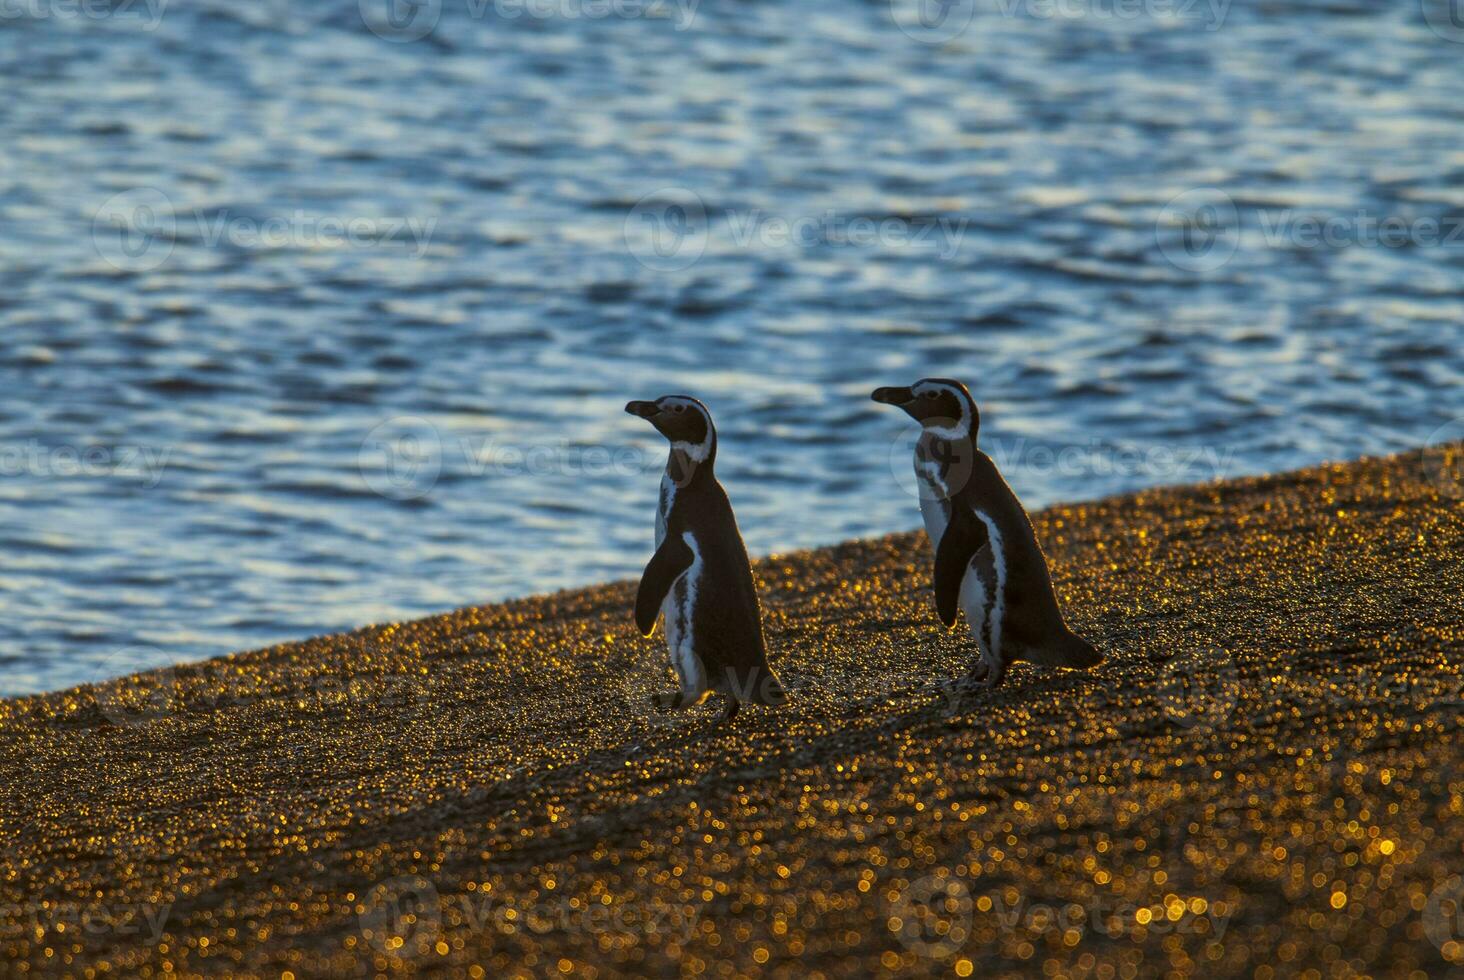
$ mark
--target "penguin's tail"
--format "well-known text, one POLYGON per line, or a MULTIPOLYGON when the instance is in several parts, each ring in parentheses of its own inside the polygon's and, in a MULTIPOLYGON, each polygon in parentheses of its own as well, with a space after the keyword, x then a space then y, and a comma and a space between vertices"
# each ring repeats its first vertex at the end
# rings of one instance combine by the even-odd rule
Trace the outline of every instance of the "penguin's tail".
POLYGON ((1089 642, 1069 631, 1063 631, 1062 635, 1047 643, 1026 652, 1025 658, 1036 665, 1071 669, 1088 669, 1103 663, 1104 655, 1089 642))
POLYGON ((786 690, 779 679, 770 668, 764 668, 756 671, 756 683, 750 687, 746 700, 751 703, 769 706, 777 706, 786 703, 789 698, 786 690))

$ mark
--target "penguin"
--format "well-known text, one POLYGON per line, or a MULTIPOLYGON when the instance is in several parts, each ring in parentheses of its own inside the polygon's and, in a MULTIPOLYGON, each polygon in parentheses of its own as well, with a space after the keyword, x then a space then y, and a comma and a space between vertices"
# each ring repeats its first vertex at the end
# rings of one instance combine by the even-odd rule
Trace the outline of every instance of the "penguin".
POLYGON ((1068 628, 1059 609, 1046 561, 1027 513, 989 456, 976 448, 979 410, 964 384, 950 379, 924 379, 909 387, 881 387, 872 393, 873 401, 901 408, 923 426, 913 454, 923 519, 935 556, 934 587, 938 617, 947 628, 955 628, 959 608, 964 610, 980 656, 967 678, 989 689, 1001 685, 1008 665, 1022 659, 1041 666, 1086 670, 1102 662, 1103 654, 1068 628))
POLYGON ((641 633, 651 636, 658 616, 663 614, 670 661, 681 682, 678 691, 658 696, 654 703, 666 711, 698 704, 715 690, 728 699, 722 720, 731 721, 745 702, 774 706, 786 700, 785 690, 768 664, 759 605, 748 556, 728 498, 714 473, 718 439, 708 408, 695 398, 673 394, 653 401, 630 401, 624 411, 649 421, 670 443, 670 454, 661 482, 655 534, 656 549, 640 580, 633 613, 641 633))

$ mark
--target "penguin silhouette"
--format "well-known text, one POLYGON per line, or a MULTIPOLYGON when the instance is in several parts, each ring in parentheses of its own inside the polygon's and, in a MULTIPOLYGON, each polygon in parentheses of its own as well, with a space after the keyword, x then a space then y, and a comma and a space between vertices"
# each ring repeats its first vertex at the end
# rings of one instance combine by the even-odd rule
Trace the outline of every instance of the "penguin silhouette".
POLYGON ((1057 603, 1048 568, 1027 513, 990 458, 976 447, 980 412, 964 384, 948 379, 924 379, 909 387, 881 387, 871 394, 874 401, 901 408, 923 426, 914 454, 922 514, 935 557, 934 586, 938 616, 949 629, 955 626, 959 608, 964 610, 981 655, 968 676, 990 689, 1002 684, 1007 664, 1023 659, 1041 666, 1082 669, 1100 664, 1103 654, 1068 628, 1057 603))
POLYGON ((656 550, 641 578, 635 604, 635 622, 644 635, 652 635, 657 617, 663 613, 670 661, 680 680, 680 690, 656 697, 657 706, 670 711, 699 703, 715 690, 727 698, 724 721, 735 717, 743 703, 775 705, 787 699, 783 687, 767 662, 759 605, 748 557, 728 497, 714 474, 718 438, 709 411, 699 400, 685 396, 666 396, 653 401, 630 401, 624 410, 650 422, 670 443, 668 462, 662 478, 656 522, 656 550))

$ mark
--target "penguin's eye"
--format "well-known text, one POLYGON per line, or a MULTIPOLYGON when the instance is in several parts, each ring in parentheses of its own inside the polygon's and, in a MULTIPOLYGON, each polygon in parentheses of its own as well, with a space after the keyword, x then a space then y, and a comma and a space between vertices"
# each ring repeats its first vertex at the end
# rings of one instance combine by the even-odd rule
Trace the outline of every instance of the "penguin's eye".
POLYGON ((682 413, 686 410, 684 405, 676 405, 673 407, 673 411, 678 414, 682 413))
POLYGON ((934 391, 928 391, 923 394, 924 398, 932 400, 938 398, 938 393, 934 391))

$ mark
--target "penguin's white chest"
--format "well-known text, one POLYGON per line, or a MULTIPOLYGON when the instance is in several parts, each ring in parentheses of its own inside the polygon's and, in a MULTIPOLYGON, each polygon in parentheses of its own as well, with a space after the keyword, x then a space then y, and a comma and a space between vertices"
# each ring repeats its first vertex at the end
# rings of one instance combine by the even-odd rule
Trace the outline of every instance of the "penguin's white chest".
POLYGON ((675 501, 676 487, 667 474, 663 474, 660 487, 656 520, 655 547, 659 549, 665 538, 670 513, 675 501))
POLYGON ((933 551, 937 546, 949 522, 946 509, 947 503, 940 500, 922 496, 920 502, 922 517, 933 551))
POLYGON ((948 503, 946 499, 948 491, 939 469, 935 464, 921 461, 917 456, 915 463, 915 471, 920 493, 920 505, 923 519, 932 548, 936 547, 948 523, 947 509, 948 503))
POLYGON ((679 678, 683 691, 700 693, 705 683, 703 666, 695 648, 695 615, 702 582, 703 561, 701 549, 694 535, 688 531, 681 536, 693 554, 693 562, 673 583, 662 605, 670 661, 679 678))
MULTIPOLYGON (((975 510, 974 515, 987 527, 995 573, 995 595, 990 594, 973 560, 963 577, 959 603, 966 616, 969 629, 980 646, 992 656, 999 656, 1002 616, 1005 605, 1005 567, 1001 536, 994 522, 984 513, 975 510)), ((964 505, 946 499, 948 491, 937 466, 917 459, 914 467, 921 486, 920 501, 922 516, 933 555, 938 552, 939 544, 949 522, 947 507, 964 505)))
MULTIPOLYGON (((662 611, 670 661, 679 678, 683 691, 699 693, 704 683, 704 672, 695 650, 694 620, 696 605, 700 592, 703 564, 701 550, 693 534, 683 531, 683 539, 693 553, 693 562, 673 583, 662 603, 662 611)), ((677 487, 667 474, 663 474, 656 520, 656 549, 660 549, 668 532, 669 518, 675 503, 677 487)))

